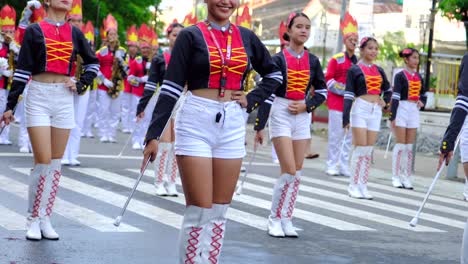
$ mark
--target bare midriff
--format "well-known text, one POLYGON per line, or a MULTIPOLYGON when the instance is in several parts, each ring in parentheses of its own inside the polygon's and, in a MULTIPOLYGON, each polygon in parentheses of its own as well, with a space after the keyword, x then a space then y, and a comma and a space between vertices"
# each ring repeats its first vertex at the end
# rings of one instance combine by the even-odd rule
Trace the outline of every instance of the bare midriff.
POLYGON ((32 76, 32 79, 35 81, 45 83, 65 83, 70 80, 70 77, 62 74, 60 74, 49 72, 44 72, 32 76))
POLYGON ((359 97, 360 98, 368 102, 373 103, 379 103, 379 102, 381 99, 379 95, 372 95, 366 94, 359 97))
POLYGON ((203 89, 190 90, 193 95, 213 100, 223 102, 231 101, 231 94, 236 90, 225 90, 225 94, 224 97, 220 97, 219 94, 219 89, 201 88, 203 89))

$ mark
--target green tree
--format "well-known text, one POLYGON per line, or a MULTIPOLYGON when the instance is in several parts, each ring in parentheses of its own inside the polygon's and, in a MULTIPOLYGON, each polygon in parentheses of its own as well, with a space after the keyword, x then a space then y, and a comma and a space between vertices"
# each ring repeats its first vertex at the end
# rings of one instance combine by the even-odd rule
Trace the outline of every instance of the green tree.
MULTIPOLYGON (((82 0, 83 6, 83 13, 84 21, 91 21, 97 29, 102 25, 102 20, 111 12, 118 22, 119 28, 119 34, 121 41, 125 40, 125 32, 127 28, 134 24, 139 25, 143 23, 146 23, 151 26, 152 25, 151 21, 158 20, 157 18, 160 14, 159 8, 154 15, 149 11, 148 7, 152 5, 158 7, 161 1, 162 0, 121 0, 117 1, 113 0, 82 0)), ((11 5, 17 12, 17 22, 19 21, 22 11, 26 5, 27 0, 17 0, 13 1, 9 0, 0 0, 0 6, 3 6, 7 4, 11 5)), ((162 31, 163 32, 161 23, 156 23, 156 29, 159 36, 162 31)))
POLYGON ((399 52, 407 46, 403 31, 399 31, 395 32, 388 32, 383 36, 383 42, 379 42, 379 52, 377 60, 383 62, 388 61, 394 66, 402 66, 403 62, 399 57, 399 52))
POLYGON ((466 38, 466 46, 468 50, 468 1, 466 0, 442 0, 439 4, 439 8, 441 11, 443 16, 463 22, 465 26, 466 38))

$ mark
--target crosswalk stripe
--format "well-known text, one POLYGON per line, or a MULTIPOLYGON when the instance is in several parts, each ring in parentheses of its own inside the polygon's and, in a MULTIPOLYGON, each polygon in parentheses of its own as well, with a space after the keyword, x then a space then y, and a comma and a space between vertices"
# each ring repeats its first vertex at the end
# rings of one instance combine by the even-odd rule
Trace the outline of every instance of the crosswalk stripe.
MULTIPOLYGON (((135 179, 131 179, 118 174, 95 168, 72 168, 71 170, 100 179, 120 185, 125 187, 132 188, 135 183, 135 179)), ((229 208, 227 215, 228 219, 256 228, 261 230, 266 231, 266 222, 265 218, 261 217, 245 212, 233 208, 229 208)), ((141 181, 138 186, 137 190, 151 195, 155 195, 155 187, 151 184, 141 181)), ((185 206, 185 200, 183 195, 179 193, 179 197, 159 197, 185 206)), ((131 172, 139 173, 139 170, 135 170, 131 172)))
MULTIPOLYGON (((400 196, 398 192, 393 195, 388 194, 380 192, 372 192, 375 198, 385 199, 405 204, 419 207, 423 199, 415 198, 407 198, 400 196)), ((435 204, 428 201, 425 206, 426 209, 430 209, 438 211, 445 213, 448 213, 464 217, 468 216, 465 210, 460 210, 446 206, 435 204)), ((339 189, 346 193, 347 191, 347 186, 342 184, 337 183, 318 179, 314 179, 311 177, 304 176, 302 178, 304 182, 326 186, 339 189)), ((385 189, 378 186, 372 184, 368 187, 376 187, 376 189, 385 189)), ((409 190, 403 193, 408 195, 409 190)), ((387 187, 395 190, 398 188, 387 187)), ((451 201, 456 201, 451 199, 447 199, 451 201)), ((347 183, 349 181, 345 179, 347 183)), ((414 194, 416 192, 411 192, 414 194)))
MULTIPOLYGON (((55 200, 54 208, 54 212, 67 218, 80 223, 101 232, 142 232, 142 230, 130 225, 124 224, 118 229, 112 225, 112 219, 91 210, 71 203, 57 197, 55 200)), ((27 200, 28 189, 27 185, 11 179, 0 174, 0 187, 3 191, 8 192, 27 200)), ((30 169, 26 169, 12 168, 22 174, 29 175, 30 169)))
MULTIPOLYGON (((296 208, 294 212, 295 217, 303 220, 321 225, 327 226, 338 230, 347 231, 376 231, 374 229, 359 225, 340 220, 335 218, 325 216, 296 208)), ((244 194, 240 195, 234 195, 233 200, 252 206, 257 207, 264 209, 270 210, 271 205, 271 201, 269 201, 251 196, 244 194)), ((128 170, 136 173, 140 172, 137 170, 128 170)), ((147 173, 155 173, 152 171, 147 169, 147 173)), ((264 222, 266 222, 266 218, 262 218, 264 222)))
MULTIPOLYGON (((341 193, 334 192, 312 187, 302 184, 299 191, 329 197, 335 199, 341 200, 346 202, 373 208, 394 213, 406 215, 413 217, 417 211, 409 209, 380 202, 375 200, 371 201, 357 199, 353 199, 348 196, 345 191, 341 193)), ((459 221, 453 219, 432 214, 423 212, 420 216, 420 219, 426 220, 439 223, 447 226, 451 226, 457 228, 463 229, 465 225, 465 222, 459 221)), ((249 178, 256 180, 269 183, 274 184, 275 180, 271 178, 262 175, 254 174, 249 174, 249 178)), ((307 179, 306 177, 302 177, 301 180, 307 179)), ((407 227, 409 222, 404 222, 407 227)))
POLYGON ((8 208, 1 205, 0 206, 0 215, 4 216, 5 217, 0 217, 0 226, 8 230, 25 230, 26 228, 25 223, 26 225, 26 217, 13 211, 8 208))
MULTIPOLYGON (((419 232, 444 232, 440 230, 420 225, 415 228, 409 226, 408 222, 397 219, 376 214, 366 211, 358 209, 350 208, 345 206, 332 203, 299 195, 296 201, 305 205, 309 205, 320 208, 336 212, 342 214, 364 219, 369 221, 396 227, 403 229, 408 230, 419 232)), ((272 194, 272 188, 268 188, 258 185, 245 182, 244 187, 245 189, 270 195, 272 194)))
MULTIPOLYGON (((64 175, 63 174, 59 186, 82 194, 92 198, 114 206, 123 206, 128 197, 113 192, 78 181, 72 179, 64 175)), ((127 210, 161 223, 176 228, 180 228, 180 223, 182 222, 182 218, 180 215, 164 209, 133 199, 128 205, 127 210)), ((113 227, 114 219, 109 219, 106 224, 113 227)))
MULTIPOLYGON (((420 204, 426 193, 423 193, 396 188, 390 186, 392 174, 389 172, 379 169, 371 168, 370 175, 385 175, 386 178, 388 178, 388 185, 381 184, 372 182, 368 182, 368 186, 376 189, 388 191, 394 193, 403 194, 417 198, 419 198, 418 205, 420 204)), ((434 194, 431 193, 430 200, 442 202, 450 204, 455 205, 466 207, 467 203, 463 201, 434 194)), ((324 171, 324 165, 320 163, 313 162, 308 164, 308 168, 318 169, 316 170, 324 171)), ((345 177, 331 177, 330 180, 348 183, 349 179, 345 177)), ((461 216, 467 216, 465 214, 461 216)), ((369 178, 372 180, 372 177, 369 178)))

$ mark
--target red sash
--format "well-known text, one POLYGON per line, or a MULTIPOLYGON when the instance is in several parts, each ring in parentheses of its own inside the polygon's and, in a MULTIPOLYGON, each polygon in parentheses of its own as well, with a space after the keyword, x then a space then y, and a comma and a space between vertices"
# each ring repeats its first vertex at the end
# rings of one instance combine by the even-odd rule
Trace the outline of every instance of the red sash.
POLYGON ((225 85, 225 89, 232 90, 240 90, 244 74, 247 68, 248 60, 239 29, 233 24, 230 25, 232 32, 223 32, 212 28, 211 31, 217 40, 213 40, 213 39, 206 23, 205 22, 201 22, 196 25, 201 31, 207 45, 209 54, 210 68, 210 72, 208 88, 220 89, 221 85, 222 67, 222 61, 226 61, 227 64, 224 72, 226 81, 225 85), (217 42, 225 57, 229 57, 228 40, 231 37, 231 50, 230 59, 226 60, 221 58, 219 50, 217 47, 216 42, 217 42))
POLYGON ((283 49, 283 53, 285 58, 287 69, 287 86, 285 98, 295 100, 303 100, 306 95, 306 90, 308 86, 310 78, 310 70, 309 55, 307 51, 304 51, 303 57, 299 58, 292 55, 287 49, 283 49))
POLYGON ((380 95, 381 93, 381 87, 383 80, 381 75, 376 65, 373 64, 371 67, 369 67, 360 63, 358 63, 358 65, 362 71, 364 75, 366 84, 367 92, 367 94, 374 95, 380 95))
POLYGON ((72 28, 70 24, 66 23, 60 26, 52 25, 44 20, 38 23, 42 30, 44 36, 46 49, 46 67, 45 72, 51 72, 65 75, 69 75, 70 62, 72 54, 73 49, 72 36, 72 28))
POLYGON ((419 99, 420 91, 422 86, 422 82, 421 81, 418 74, 414 73, 414 74, 409 73, 407 70, 403 70, 404 73, 408 82, 408 100, 414 101, 418 101, 419 99))

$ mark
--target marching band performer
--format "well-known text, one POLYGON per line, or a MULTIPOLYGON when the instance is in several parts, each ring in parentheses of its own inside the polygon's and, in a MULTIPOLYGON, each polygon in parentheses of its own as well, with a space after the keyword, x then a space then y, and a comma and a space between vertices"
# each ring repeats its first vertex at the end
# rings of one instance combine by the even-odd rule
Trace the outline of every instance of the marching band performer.
POLYGON ((25 237, 30 240, 39 240, 43 238, 56 240, 60 238, 51 225, 50 219, 61 175, 61 166, 60 162, 67 142, 70 129, 74 127, 73 91, 81 92, 84 86, 89 85, 95 77, 99 69, 98 61, 89 46, 81 31, 65 21, 66 15, 72 8, 72 0, 45 0, 44 3, 48 16, 40 22, 31 25, 26 29, 15 72, 6 110, 1 119, 7 124, 14 120, 13 111, 26 84, 32 76, 25 102, 26 122, 33 149, 35 164, 29 179, 28 231, 25 237), (70 79, 71 58, 77 53, 83 58, 84 72, 79 80, 70 79))
MULTIPOLYGON (((20 50, 14 40, 15 32, 16 11, 10 5, 5 5, 0 11, 1 40, 0 43, 0 112, 2 113, 6 110, 8 92, 7 88, 8 88, 10 79, 15 62, 15 58, 20 50)), ((10 126, 6 126, 0 136, 0 145, 11 145, 10 136, 10 126)))
POLYGON ((351 146, 352 132, 348 130, 343 129, 342 125, 343 115, 343 106, 346 81, 346 75, 349 68, 353 65, 357 63, 357 59, 354 53, 358 41, 357 26, 356 20, 348 13, 346 13, 343 21, 341 21, 340 26, 343 36, 343 40, 346 50, 333 56, 329 62, 325 78, 327 82, 328 90, 328 94, 327 103, 329 111, 328 130, 328 156, 326 173, 333 176, 342 175, 347 177, 351 176, 348 165, 351 146))
POLYGON ((126 50, 120 46, 120 43, 118 39, 117 22, 113 16, 109 14, 104 22, 106 37, 106 45, 99 49, 96 53, 100 63, 100 72, 98 73, 98 77, 101 83, 98 87, 98 126, 100 137, 100 142, 107 142, 116 143, 116 132, 120 117, 121 108, 119 95, 123 80, 127 77, 124 68, 126 50))
POLYGON ((394 83, 391 106, 391 115, 390 119, 394 134, 395 132, 396 143, 393 149, 392 168, 392 185, 397 188, 413 189, 411 178, 412 173, 413 153, 413 146, 416 136, 416 131, 419 126, 419 109, 425 105, 426 99, 426 92, 421 75, 417 71, 419 63, 419 52, 412 48, 406 48, 399 53, 400 57, 404 59, 405 67, 402 71, 396 74, 394 83))
MULTIPOLYGON (((132 101, 132 87, 126 78, 124 80, 124 89, 121 95, 121 124, 123 133, 132 133, 135 126, 134 116, 131 115, 132 101)), ((138 31, 135 25, 132 25, 127 31, 127 39, 126 43, 128 48, 128 52, 126 58, 126 65, 130 66, 137 56, 139 51, 138 42, 138 31)))
POLYGON ((357 64, 352 66, 348 71, 346 79, 346 86, 344 96, 343 123, 343 128, 347 129, 352 128, 353 142, 355 147, 351 159, 351 174, 348 190, 350 197, 364 199, 374 199, 369 192, 367 186, 371 161, 371 154, 379 131, 382 114, 382 108, 388 109, 392 93, 390 85, 383 69, 373 63, 377 56, 378 52, 378 45, 377 40, 371 37, 364 37, 359 44, 361 59, 357 64), (383 99, 380 97, 383 93, 383 99))
MULTIPOLYGON (((87 112, 87 108, 89 99, 89 92, 85 92, 88 87, 84 88, 81 94, 74 93, 74 111, 75 127, 71 130, 67 145, 61 163, 64 165, 78 166, 82 163, 77 159, 79 153, 81 138, 81 134, 87 112)), ((68 14, 68 22, 75 27, 79 29, 83 29, 82 12, 82 4, 81 0, 73 0, 72 9, 68 14)), ((82 58, 78 54, 74 60, 71 72, 71 78, 79 78, 83 70, 82 58)))
MULTIPOLYGON (((445 133, 440 147, 440 151, 438 169, 442 166, 445 158, 445 165, 448 165, 453 155, 456 139, 461 130, 459 137, 460 143, 461 159, 463 164, 465 176, 465 184, 464 195, 466 199, 468 172, 468 120, 466 116, 468 112, 468 53, 465 53, 460 66, 458 88, 458 93, 455 104, 452 111, 449 125, 445 133)), ((464 230, 461 252, 461 264, 468 264, 468 220, 464 230)))
POLYGON ((268 220, 268 235, 275 237, 297 237, 298 235, 291 221, 299 188, 303 164, 308 141, 311 137, 310 132, 311 112, 326 100, 327 96, 326 84, 321 65, 317 57, 307 51, 304 46, 310 35, 311 21, 305 13, 291 13, 286 25, 288 29, 287 33, 283 38, 290 41, 288 46, 272 58, 281 69, 284 81, 272 97, 261 106, 258 112, 255 141, 261 144, 263 140, 263 130, 271 108, 270 125, 270 135, 280 162, 281 174, 274 187, 273 191, 271 211, 268 220), (305 99, 312 85, 315 92, 314 96, 305 99))
POLYGON ((270 96, 282 81, 281 73, 270 57, 269 53, 255 34, 249 30, 230 23, 229 19, 239 5, 239 0, 206 0, 208 13, 207 20, 181 30, 175 43, 146 138, 143 166, 149 158, 152 162, 157 156, 162 131, 169 123, 172 111, 187 82, 188 90, 185 102, 178 112, 175 123, 175 149, 186 200, 186 209, 180 233, 179 248, 179 263, 218 263, 222 248, 226 227, 226 215, 239 176, 242 159, 245 155, 245 121, 243 108, 250 112, 270 96), (243 91, 243 80, 250 64, 263 78, 256 88, 246 96, 243 91))
MULTIPOLYGON (((157 155, 154 163, 155 179, 154 183, 156 188, 156 194, 160 196, 179 196, 176 187, 176 180, 178 173, 178 169, 176 157, 174 150, 175 133, 174 132, 174 119, 170 119, 170 129, 166 129, 161 137, 157 155)), ((152 60, 149 78, 144 88, 143 98, 141 98, 137 108, 137 115, 140 122, 146 123, 146 120, 150 121, 154 106, 150 107, 148 105, 154 94, 157 93, 157 88, 162 85, 167 66, 169 63, 174 45, 177 37, 180 31, 184 26, 176 22, 175 22, 168 26, 166 31, 169 42, 169 50, 165 51, 162 55, 154 56, 152 60)))
POLYGON ((132 149, 136 150, 143 149, 144 136, 147 129, 148 124, 144 122, 135 122, 138 103, 143 94, 145 85, 148 79, 148 74, 151 64, 151 57, 152 49, 151 51, 152 32, 146 24, 141 24, 138 34, 138 44, 141 52, 141 56, 137 56, 131 63, 129 66, 129 74, 127 79, 131 87, 132 97, 129 111, 135 125, 134 131, 132 137, 132 149))
MULTIPOLYGON (((17 43, 21 45, 26 28, 31 24, 39 22, 43 19, 45 15, 45 11, 40 2, 36 0, 32 0, 27 2, 27 4, 22 13, 22 17, 20 19, 18 29, 17 29, 15 38, 17 43)), ((19 152, 24 153, 28 153, 32 152, 32 148, 27 129, 25 122, 24 100, 20 100, 17 106, 15 113, 15 122, 19 121, 20 125, 18 136, 18 140, 19 152)), ((23 93, 23 98, 27 96, 28 85, 27 83, 23 93)))
MULTIPOLYGON (((92 125, 96 122, 97 118, 97 83, 95 78, 93 84, 89 88, 89 96, 87 109, 83 124, 83 127, 81 137, 94 138, 94 134, 92 132, 92 125)), ((90 20, 85 25, 83 32, 91 47, 94 51, 95 36, 94 35, 94 27, 90 20)))

